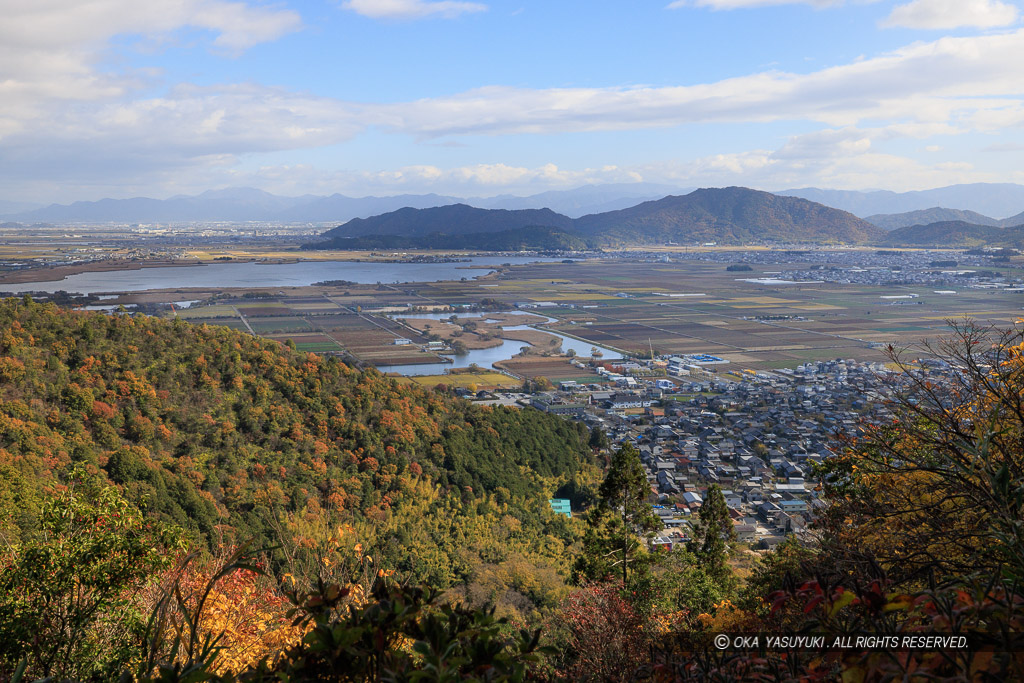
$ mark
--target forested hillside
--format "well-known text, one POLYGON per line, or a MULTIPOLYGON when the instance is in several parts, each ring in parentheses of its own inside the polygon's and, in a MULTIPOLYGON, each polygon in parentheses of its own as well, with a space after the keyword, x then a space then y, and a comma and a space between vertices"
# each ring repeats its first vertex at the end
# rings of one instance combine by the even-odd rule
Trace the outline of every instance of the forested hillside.
POLYGON ((583 216, 575 220, 548 210, 483 210, 461 205, 416 210, 407 208, 366 219, 355 219, 321 234, 322 241, 303 246, 307 249, 392 248, 460 248, 480 244, 489 249, 513 249, 522 247, 569 248, 619 246, 627 244, 685 243, 711 241, 732 244, 760 243, 767 241, 830 243, 865 243, 883 236, 883 230, 849 213, 806 200, 738 187, 700 189, 683 196, 669 196, 624 209, 583 216))
POLYGON ((586 456, 586 432, 565 420, 531 411, 476 407, 448 395, 399 385, 374 371, 360 373, 333 359, 295 352, 281 345, 222 328, 149 318, 72 312, 23 300, 5 300, 0 307, 0 533, 15 538, 33 533, 44 493, 60 488, 63 474, 76 462, 97 470, 151 516, 180 526, 207 546, 253 536, 261 545, 298 544, 307 521, 360 526, 370 549, 410 579, 443 588, 470 579, 489 555, 514 552, 554 562, 575 537, 566 520, 551 513, 545 500, 557 486, 573 479, 586 456))
POLYGON ((727 681, 1020 680, 1024 673, 1024 540, 1024 469, 1020 445, 1024 439, 1024 325, 998 331, 963 322, 935 352, 959 372, 940 382, 894 352, 893 419, 836 439, 837 456, 821 463, 820 509, 809 535, 791 537, 774 550, 755 554, 739 540, 721 487, 708 484, 685 541, 667 553, 646 542, 661 526, 638 452, 628 441, 609 452, 603 478, 589 462, 584 429, 542 412, 479 408, 440 392, 399 387, 390 379, 225 329, 140 317, 71 312, 25 300, 0 303, 0 679, 155 682, 454 680, 727 681), (721 644, 724 634, 850 636, 965 638, 969 648, 721 644), (546 499, 555 491, 588 503, 572 520, 552 514, 546 499))

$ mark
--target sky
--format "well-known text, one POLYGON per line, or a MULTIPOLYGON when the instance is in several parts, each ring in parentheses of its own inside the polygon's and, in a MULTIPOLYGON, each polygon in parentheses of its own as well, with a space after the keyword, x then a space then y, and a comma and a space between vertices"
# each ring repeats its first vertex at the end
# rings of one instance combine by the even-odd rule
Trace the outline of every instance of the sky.
POLYGON ((601 183, 648 182, 684 187, 740 185, 771 191, 803 187, 910 190, 971 182, 1024 182, 1024 0, 278 0, 0 0, 0 200, 42 203, 142 196, 161 198, 230 187, 253 187, 284 195, 439 193, 460 196, 523 195, 601 183))

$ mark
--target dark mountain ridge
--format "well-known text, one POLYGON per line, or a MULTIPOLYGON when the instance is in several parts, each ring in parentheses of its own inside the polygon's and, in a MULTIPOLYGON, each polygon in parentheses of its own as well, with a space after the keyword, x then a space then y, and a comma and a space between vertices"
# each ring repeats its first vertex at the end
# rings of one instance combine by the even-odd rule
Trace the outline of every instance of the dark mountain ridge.
POLYGON ((404 208, 367 219, 354 219, 323 234, 327 239, 367 236, 365 235, 395 235, 405 237, 421 237, 437 233, 451 235, 478 233, 492 233, 532 226, 541 226, 572 230, 574 220, 547 209, 526 209, 516 210, 494 209, 480 209, 462 204, 422 209, 404 208))
MULTIPOLYGON (((355 247, 350 238, 371 236, 405 238, 405 242, 395 239, 388 241, 393 246, 415 246, 416 240, 429 236, 484 234, 543 227, 555 229, 543 234, 548 240, 580 237, 591 247, 630 243, 641 244, 712 241, 725 243, 780 242, 860 243, 880 238, 884 234, 882 230, 848 213, 798 198, 778 196, 747 188, 732 187, 702 189, 680 196, 670 196, 626 209, 587 215, 575 220, 549 210, 488 210, 459 205, 420 210, 407 208, 366 219, 356 219, 324 233, 325 242, 306 245, 307 248, 355 247)), ((453 249, 456 243, 452 241, 444 245, 453 249)))
POLYGON ((894 214, 876 214, 865 218, 865 220, 881 228, 888 230, 918 225, 926 225, 939 222, 960 221, 976 225, 999 227, 1006 225, 1013 225, 1017 223, 1007 223, 973 211, 938 207, 894 214))
POLYGON ((908 226, 895 229, 888 233, 883 243, 892 246, 978 247, 982 246, 1024 248, 1024 224, 1002 228, 993 226, 972 224, 964 221, 941 221, 929 224, 908 226))
POLYGON ((743 243, 757 241, 864 242, 881 235, 876 227, 851 214, 803 199, 776 195, 766 192, 739 187, 698 189, 687 195, 666 197, 627 209, 583 217, 575 223, 580 233, 599 235, 610 241, 715 241, 731 243, 743 243))

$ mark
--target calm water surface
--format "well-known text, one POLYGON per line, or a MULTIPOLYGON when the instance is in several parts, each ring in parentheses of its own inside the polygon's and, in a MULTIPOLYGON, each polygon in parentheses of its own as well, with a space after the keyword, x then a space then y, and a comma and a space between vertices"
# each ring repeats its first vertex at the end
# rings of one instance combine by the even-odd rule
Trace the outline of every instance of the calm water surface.
POLYGON ((21 293, 34 291, 53 292, 60 290, 85 294, 104 292, 132 292, 152 289, 256 287, 274 288, 304 286, 326 280, 344 280, 361 284, 448 281, 482 276, 491 270, 470 267, 557 261, 551 258, 494 256, 490 257, 474 257, 462 262, 448 263, 400 263, 333 261, 307 261, 283 264, 263 263, 222 263, 191 266, 148 268, 129 270, 78 273, 61 280, 6 284, 0 284, 0 291, 21 293))

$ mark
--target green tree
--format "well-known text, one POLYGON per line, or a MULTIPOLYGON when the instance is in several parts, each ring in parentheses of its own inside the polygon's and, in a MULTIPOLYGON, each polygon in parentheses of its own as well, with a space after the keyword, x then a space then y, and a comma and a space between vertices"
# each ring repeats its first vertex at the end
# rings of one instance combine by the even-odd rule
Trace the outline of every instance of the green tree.
POLYGON ((602 450, 608 447, 609 442, 607 436, 602 428, 598 426, 595 426, 591 428, 588 444, 593 450, 602 450))
POLYGON ((34 540, 12 546, 0 569, 0 673, 24 659, 30 676, 80 680, 110 680, 128 662, 144 628, 146 615, 139 613, 132 597, 172 560, 169 550, 180 547, 180 530, 145 523, 139 510, 126 501, 114 487, 103 485, 99 479, 81 467, 74 468, 66 492, 43 506, 39 534, 34 540))
POLYGON ((729 544, 736 542, 736 535, 721 488, 716 484, 711 484, 708 489, 698 514, 699 519, 694 528, 693 537, 690 542, 689 549, 701 563, 708 575, 720 582, 727 583, 733 582, 732 573, 727 563, 730 549, 729 544))
POLYGON ((629 583, 629 570, 642 571, 649 568, 651 557, 646 551, 646 539, 663 526, 647 501, 650 487, 635 448, 629 443, 622 445, 614 454, 598 493, 600 503, 589 512, 589 526, 584 542, 584 551, 576 563, 576 574, 578 579, 600 580, 615 573, 621 573, 623 587, 629 583))

